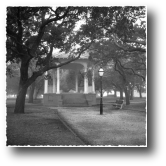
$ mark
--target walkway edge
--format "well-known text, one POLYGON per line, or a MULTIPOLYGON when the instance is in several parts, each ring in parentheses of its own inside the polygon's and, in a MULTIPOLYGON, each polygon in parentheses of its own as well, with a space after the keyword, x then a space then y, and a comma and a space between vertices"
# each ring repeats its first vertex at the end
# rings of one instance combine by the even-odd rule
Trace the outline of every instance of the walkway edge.
POLYGON ((84 146, 93 146, 93 144, 85 138, 84 139, 84 135, 83 137, 82 134, 70 123, 69 122, 60 112, 57 108, 57 112, 59 117, 62 122, 75 136, 79 138, 82 143, 86 145, 84 146))

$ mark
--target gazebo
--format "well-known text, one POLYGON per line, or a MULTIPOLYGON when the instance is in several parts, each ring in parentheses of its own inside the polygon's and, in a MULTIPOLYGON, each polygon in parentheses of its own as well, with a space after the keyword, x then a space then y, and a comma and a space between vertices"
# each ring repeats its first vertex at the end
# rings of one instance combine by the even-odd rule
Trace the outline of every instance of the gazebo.
MULTIPOLYGON (((43 100, 43 104, 49 106, 61 107, 78 106, 91 106, 96 104, 96 98, 95 87, 94 76, 95 72, 94 71, 94 67, 92 63, 88 60, 89 55, 86 51, 79 59, 61 67, 60 68, 52 69, 52 73, 53 83, 51 90, 48 85, 48 81, 47 78, 44 82, 44 89, 43 100), (61 92, 60 87, 60 70, 62 69, 73 69, 75 72, 75 91, 73 92, 69 92, 67 93, 61 92), (84 86, 83 91, 79 91, 78 84, 78 74, 79 70, 83 70, 84 72, 84 86), (87 72, 89 68, 91 69, 92 73, 92 82, 91 86, 88 85, 88 81, 87 72)), ((64 62, 68 60, 68 55, 62 53, 55 57, 57 58, 62 62, 64 62)), ((49 73, 47 72, 44 74, 46 75, 49 73)))

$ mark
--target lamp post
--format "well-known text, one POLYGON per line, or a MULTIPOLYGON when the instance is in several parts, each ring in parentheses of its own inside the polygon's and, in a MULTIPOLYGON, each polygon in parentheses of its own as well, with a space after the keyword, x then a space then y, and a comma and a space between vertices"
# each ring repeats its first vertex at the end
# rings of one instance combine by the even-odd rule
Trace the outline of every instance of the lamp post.
POLYGON ((103 104, 102 97, 103 99, 102 88, 102 79, 104 72, 104 71, 102 67, 101 66, 98 72, 100 77, 100 80, 101 89, 100 100, 100 115, 104 114, 103 113, 103 104))

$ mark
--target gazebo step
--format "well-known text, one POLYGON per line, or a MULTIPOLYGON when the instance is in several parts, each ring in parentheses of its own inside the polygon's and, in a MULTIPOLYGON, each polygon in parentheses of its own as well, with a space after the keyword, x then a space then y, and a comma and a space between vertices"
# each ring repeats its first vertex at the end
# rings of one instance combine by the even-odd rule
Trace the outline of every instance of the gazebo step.
POLYGON ((94 94, 83 94, 79 93, 81 94, 74 93, 66 94, 62 94, 46 93, 48 94, 44 94, 43 101, 43 105, 46 105, 62 107, 64 106, 65 107, 82 107, 91 106, 96 104, 96 95, 94 94))
POLYGON ((63 107, 87 107, 89 105, 85 104, 79 104, 73 103, 71 104, 63 104, 63 107))
POLYGON ((62 94, 62 102, 63 106, 88 106, 87 102, 85 98, 85 95, 83 94, 81 94, 77 93, 79 94, 73 93, 75 94, 62 94))

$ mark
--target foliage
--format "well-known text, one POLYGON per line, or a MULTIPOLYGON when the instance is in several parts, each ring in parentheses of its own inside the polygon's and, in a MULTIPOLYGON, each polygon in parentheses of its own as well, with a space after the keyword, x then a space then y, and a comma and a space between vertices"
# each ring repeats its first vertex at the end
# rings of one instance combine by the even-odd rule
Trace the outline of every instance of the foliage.
MULTIPOLYGON (((7 7, 7 28, 6 26, 7 35, 6 45, 7 51, 7 56, 6 60, 8 64, 13 62, 20 63, 20 76, 19 89, 17 97, 15 111, 20 112, 24 109, 24 99, 27 88, 35 81, 37 77, 41 76, 44 72, 54 68, 60 67, 73 61, 79 59, 82 53, 91 47, 93 52, 96 47, 94 43, 99 44, 100 42, 107 41, 113 45, 115 49, 111 51, 114 55, 125 56, 125 52, 133 52, 137 51, 142 52, 146 52, 145 45, 146 47, 146 24, 142 20, 141 24, 137 24, 137 20, 145 16, 145 7, 137 6, 139 7, 118 7, 114 6, 114 7, 41 7, 7 7), (69 59, 65 62, 59 61, 53 54, 54 47, 62 52, 68 53, 69 59), (79 30, 75 30, 77 24, 80 20, 84 21, 79 30), (33 71, 30 75, 28 69, 33 62, 33 71), (116 50, 120 51, 117 54, 116 50)), ((110 60, 109 54, 104 53, 104 57, 106 54, 110 60)), ((107 48, 111 48, 109 44, 107 48)))

